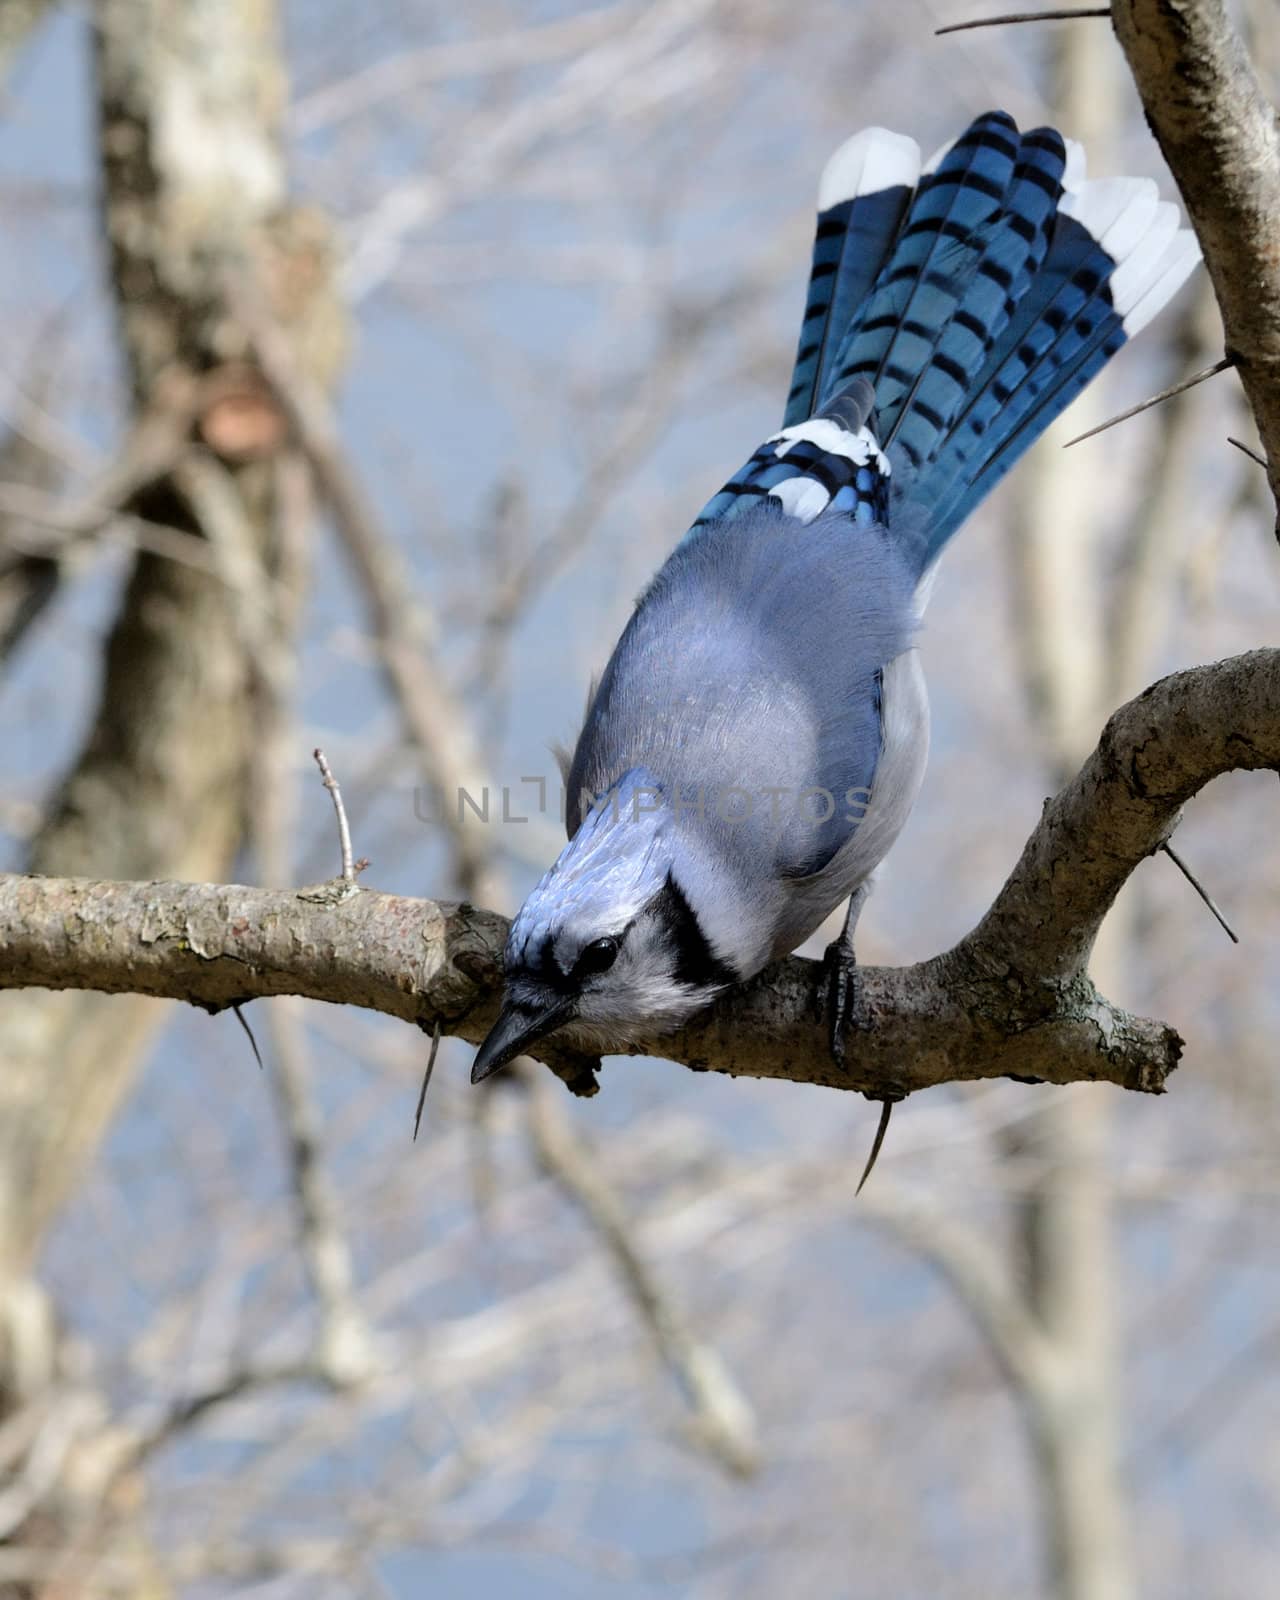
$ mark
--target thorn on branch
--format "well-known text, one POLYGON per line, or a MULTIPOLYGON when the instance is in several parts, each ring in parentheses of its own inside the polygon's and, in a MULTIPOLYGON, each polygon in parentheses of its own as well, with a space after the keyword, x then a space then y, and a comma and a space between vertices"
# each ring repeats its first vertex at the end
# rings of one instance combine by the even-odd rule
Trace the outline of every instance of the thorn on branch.
POLYGON ((1226 356, 1216 363, 1165 389, 1067 442, 1062 448, 1069 448, 1115 426, 1150 408, 1192 388, 1235 365, 1234 357, 1226 356))
POLYGON ((417 1141, 427 1091, 435 1066, 441 1035, 441 1021, 437 1018, 433 1032, 431 1047, 416 1107, 413 1131, 413 1142, 417 1141))
POLYGON ((1232 436, 1228 436, 1227 442, 1235 447, 1265 470, 1267 466, 1266 458, 1251 447, 1232 436))
POLYGON ((1064 8, 1030 12, 1003 14, 988 18, 973 19, 940 27, 934 30, 935 36, 941 36, 957 32, 1003 25, 1086 18, 1110 17, 1110 7, 1085 7, 1081 8, 1064 8))
POLYGON ((233 1004, 231 1008, 236 1018, 249 1040, 255 1059, 260 1070, 264 1070, 264 1062, 252 1029, 244 1014, 240 1004, 233 1004))
POLYGON ((1240 940, 1220 909, 1180 855, 1165 841, 1159 847, 1175 864, 1211 912, 1233 943, 1239 944, 1240 940))
POLYGON ((890 1098, 885 1098, 882 1102, 882 1108, 879 1122, 869 1157, 855 1192, 855 1198, 861 1193, 876 1164, 888 1128, 893 1106, 896 1102, 890 1098))

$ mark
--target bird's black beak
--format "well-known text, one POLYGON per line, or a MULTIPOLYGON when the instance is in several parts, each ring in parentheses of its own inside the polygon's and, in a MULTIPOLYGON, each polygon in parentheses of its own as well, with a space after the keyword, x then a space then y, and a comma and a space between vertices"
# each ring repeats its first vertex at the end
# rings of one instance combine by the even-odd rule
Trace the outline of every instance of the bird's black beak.
POLYGON ((571 1020, 576 1010, 576 1002, 573 997, 567 997, 544 1009, 536 1010, 506 1000, 497 1020, 478 1050, 473 1063, 471 1078, 473 1084, 479 1083, 514 1059, 533 1043, 571 1020))

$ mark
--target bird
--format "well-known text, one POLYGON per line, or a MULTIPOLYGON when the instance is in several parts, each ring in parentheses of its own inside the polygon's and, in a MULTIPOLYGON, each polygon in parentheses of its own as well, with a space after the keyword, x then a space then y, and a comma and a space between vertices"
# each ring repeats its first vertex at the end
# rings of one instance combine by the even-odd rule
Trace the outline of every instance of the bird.
MULTIPOLYGON (((925 777, 929 708, 917 643, 941 551, 991 489, 1110 359, 1173 297, 1200 260, 1195 238, 1149 178, 1087 178, 1084 150, 1049 126, 1022 132, 1006 112, 990 111, 925 162, 914 139, 873 126, 837 149, 821 174, 810 279, 783 425, 708 502, 641 595, 597 685, 565 772, 567 844, 516 913, 505 946, 502 1009, 475 1056, 471 1080, 478 1083, 553 1032, 575 1048, 605 1054, 669 1032, 803 943, 845 901, 844 929, 825 955, 815 1001, 828 1021, 831 1053, 842 1062, 848 1027, 866 1025, 853 938, 875 872, 904 826, 925 777)), ((869 1173, 893 1102, 886 1098, 869 1173)))

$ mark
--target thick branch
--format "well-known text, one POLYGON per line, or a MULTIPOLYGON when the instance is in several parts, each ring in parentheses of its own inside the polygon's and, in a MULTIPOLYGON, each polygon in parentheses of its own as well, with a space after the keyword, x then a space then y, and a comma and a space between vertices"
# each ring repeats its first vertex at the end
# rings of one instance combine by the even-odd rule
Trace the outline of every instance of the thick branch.
MULTIPOLYGON (((1097 928, 1126 877, 1174 830, 1182 803, 1213 778, 1231 769, 1280 769, 1280 650, 1265 650, 1166 677, 1115 714, 1081 772, 1046 809, 1011 876, 980 925, 953 950, 910 968, 866 970, 866 995, 874 1026, 850 1040, 846 1068, 834 1066, 813 1007, 815 964, 791 957, 675 1035, 644 1040, 636 1049, 704 1069, 858 1089, 873 1095, 912 1091, 948 1081, 1009 1075, 1058 1082, 1094 1080, 1160 1093, 1182 1050, 1171 1027, 1123 1012, 1096 992, 1084 969, 1097 928)), ((231 886, 119 883, 16 877, 0 878, 0 984, 128 992, 182 999, 214 1010, 256 997, 287 994, 366 1007, 478 1043, 496 1015, 506 921, 476 907, 405 899, 340 885, 288 893, 231 886)), ((564 1067, 563 1051, 534 1051, 564 1067)))
MULTIPOLYGON (((0 986, 90 989, 184 1000, 214 1011, 257 998, 289 994, 371 1009, 478 1044, 497 1015, 506 920, 468 905, 415 900, 360 890, 346 898, 243 887, 8 876, 0 878, 0 986)), ((875 1028, 851 1042, 846 1070, 830 1061, 822 1027, 811 1017, 816 965, 796 957, 784 962, 678 1035, 645 1041, 642 1049, 699 1068, 897 1094, 953 1079, 1017 1075, 1063 1082, 1104 1078, 1127 1087, 1159 1091, 1181 1048, 1170 1029, 1120 1013, 1079 978, 1062 992, 1050 983, 1037 995, 981 978, 947 956, 904 969, 865 969, 866 990, 875 1028)))
POLYGON ((1138 88, 1148 120, 1182 192, 1201 244, 1223 317, 1227 349, 1237 366, 1267 452, 1271 488, 1280 502, 1280 208, 1280 133, 1275 110, 1264 94, 1222 0, 1113 0, 1113 24, 1138 88))
POLYGON ((953 953, 986 964, 992 959, 1044 979, 1067 978, 1083 966, 1099 924, 1134 867, 1175 831, 1181 807, 1212 779, 1230 771, 1280 768, 1280 650, 1262 649, 1162 678, 1114 713, 1080 772, 1048 806, 1011 876, 979 926, 953 953))

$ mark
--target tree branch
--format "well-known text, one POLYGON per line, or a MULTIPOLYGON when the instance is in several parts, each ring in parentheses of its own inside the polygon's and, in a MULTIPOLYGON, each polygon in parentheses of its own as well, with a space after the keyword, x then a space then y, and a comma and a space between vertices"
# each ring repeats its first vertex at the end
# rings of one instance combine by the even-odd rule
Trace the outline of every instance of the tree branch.
MULTIPOLYGON (((794 957, 769 969, 677 1034, 643 1040, 632 1052, 665 1056, 696 1069, 816 1083, 877 1095, 910 1092, 947 1081, 1011 1076, 1056 1082, 1107 1081, 1136 1091, 1160 1093, 1183 1048, 1173 1028, 1123 1012, 1097 992, 1084 969, 1100 922, 1129 874, 1173 832, 1183 803, 1214 777, 1233 769, 1280 769, 1280 650, 1261 650, 1163 679, 1114 714, 1082 770, 1047 807, 1008 880, 979 926, 952 950, 909 968, 866 970, 866 997, 874 1026, 851 1039, 844 1068, 832 1062, 813 1005, 816 964, 794 957)), ((214 1011, 261 996, 287 994, 366 1007, 477 1043, 497 1015, 506 919, 472 906, 406 899, 369 891, 335 897, 331 886, 283 892, 232 886, 122 883, 12 876, 0 879, 0 985, 128 992, 185 1000, 214 1011)), ((552 1039, 532 1052, 563 1071, 567 1052, 552 1039)))
POLYGON ((1280 329, 1273 314, 1280 301, 1280 132, 1275 109, 1264 94, 1222 0, 1112 0, 1113 26, 1127 59, 1151 127, 1182 192, 1201 245, 1224 321, 1227 352, 1237 367, 1266 449, 1271 488, 1280 503, 1280 329))

